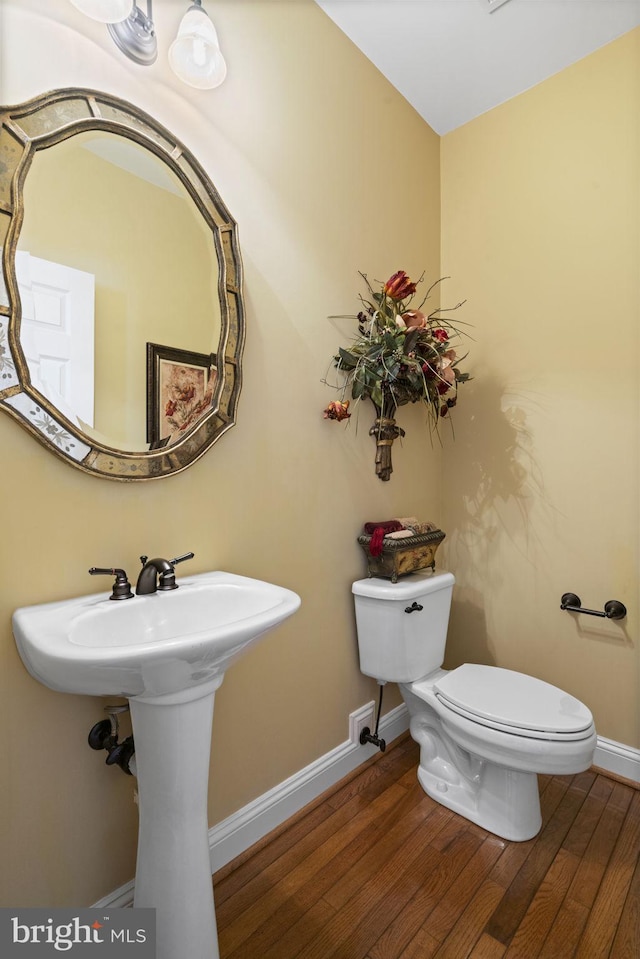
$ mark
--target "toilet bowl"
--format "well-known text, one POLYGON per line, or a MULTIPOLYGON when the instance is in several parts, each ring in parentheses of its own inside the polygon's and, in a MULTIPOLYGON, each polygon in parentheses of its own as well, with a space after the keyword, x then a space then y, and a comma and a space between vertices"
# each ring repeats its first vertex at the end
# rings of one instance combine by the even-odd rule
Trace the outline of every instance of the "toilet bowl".
POLYGON ((596 734, 591 713, 583 703, 556 687, 531 676, 493 666, 465 664, 449 672, 442 669, 454 576, 450 573, 416 572, 396 583, 372 578, 353 583, 361 671, 381 682, 397 681, 410 715, 410 733, 420 747, 419 782, 433 799, 502 838, 522 842, 536 835, 541 825, 537 774, 574 774, 590 767, 596 744, 596 734))

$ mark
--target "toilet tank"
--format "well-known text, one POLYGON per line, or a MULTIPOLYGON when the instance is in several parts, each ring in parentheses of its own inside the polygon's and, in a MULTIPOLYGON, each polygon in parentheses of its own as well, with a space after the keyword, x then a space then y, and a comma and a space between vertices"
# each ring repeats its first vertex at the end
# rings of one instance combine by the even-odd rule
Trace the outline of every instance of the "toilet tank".
POLYGON ((395 584, 389 581, 375 578, 362 579, 353 583, 352 590, 354 597, 361 672, 378 680, 407 683, 421 679, 443 664, 454 576, 447 572, 433 573, 429 570, 417 572, 403 578, 395 584))

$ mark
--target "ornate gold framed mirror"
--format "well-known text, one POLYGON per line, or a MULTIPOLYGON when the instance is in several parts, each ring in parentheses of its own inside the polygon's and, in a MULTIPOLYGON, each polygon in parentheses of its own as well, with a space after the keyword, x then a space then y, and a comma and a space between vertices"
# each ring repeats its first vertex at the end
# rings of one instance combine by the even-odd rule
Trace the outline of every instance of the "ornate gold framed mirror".
POLYGON ((207 451, 234 423, 240 389, 244 326, 241 259, 236 225, 210 179, 188 149, 149 115, 112 95, 85 89, 59 89, 16 106, 0 108, 0 243, 3 269, 0 278, 0 406, 57 456, 86 473, 123 481, 156 479, 184 470, 207 451))

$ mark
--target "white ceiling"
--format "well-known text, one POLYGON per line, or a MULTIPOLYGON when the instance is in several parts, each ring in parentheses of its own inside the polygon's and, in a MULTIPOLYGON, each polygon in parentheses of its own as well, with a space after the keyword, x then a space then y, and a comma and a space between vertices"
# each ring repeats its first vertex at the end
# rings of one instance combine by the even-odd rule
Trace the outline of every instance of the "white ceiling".
POLYGON ((640 0, 316 0, 319 6, 367 56, 438 134, 442 135, 544 80, 640 24, 640 0))

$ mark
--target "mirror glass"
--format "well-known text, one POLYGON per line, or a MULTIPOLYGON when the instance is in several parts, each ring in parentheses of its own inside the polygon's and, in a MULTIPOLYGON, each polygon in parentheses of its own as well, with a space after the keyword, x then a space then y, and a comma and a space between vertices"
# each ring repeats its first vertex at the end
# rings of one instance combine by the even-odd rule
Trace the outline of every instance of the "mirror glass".
POLYGON ((241 383, 244 316, 241 286, 242 269, 235 225, 211 181, 188 150, 154 119, 126 102, 92 90, 58 90, 15 107, 0 109, 0 240, 4 270, 0 280, 0 406, 60 457, 83 470, 121 480, 158 478, 181 470, 196 460, 233 424, 241 383))
MULTIPOLYGON (((123 450, 148 450, 146 401, 147 342, 205 355, 216 354, 220 333, 217 259, 211 232, 182 184, 164 162, 138 144, 116 135, 99 131, 79 134, 35 155, 24 188, 24 219, 19 238, 16 265, 22 308, 20 339, 34 387, 88 436, 123 450)), ((178 429, 166 434, 171 439, 178 429)))

